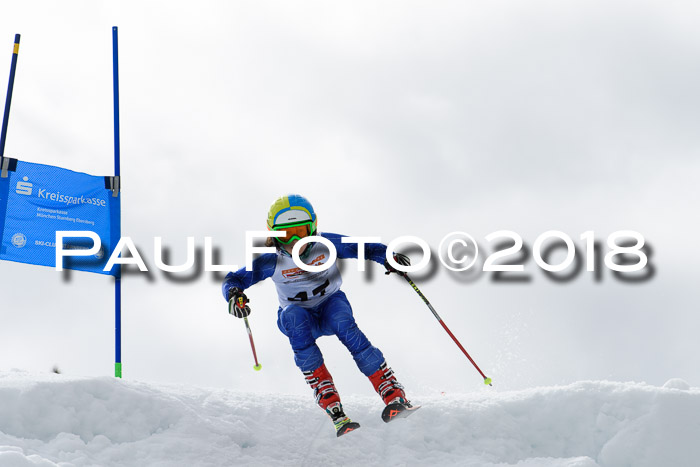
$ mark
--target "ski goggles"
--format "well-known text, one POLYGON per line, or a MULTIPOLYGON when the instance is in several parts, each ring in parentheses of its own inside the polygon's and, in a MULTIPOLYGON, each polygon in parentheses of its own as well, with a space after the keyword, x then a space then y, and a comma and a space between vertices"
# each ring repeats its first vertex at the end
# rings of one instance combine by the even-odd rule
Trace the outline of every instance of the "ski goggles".
POLYGON ((275 226, 272 230, 280 232, 286 232, 286 237, 276 237, 276 240, 281 243, 286 245, 295 240, 299 240, 312 234, 313 222, 311 221, 307 221, 305 222, 275 226))

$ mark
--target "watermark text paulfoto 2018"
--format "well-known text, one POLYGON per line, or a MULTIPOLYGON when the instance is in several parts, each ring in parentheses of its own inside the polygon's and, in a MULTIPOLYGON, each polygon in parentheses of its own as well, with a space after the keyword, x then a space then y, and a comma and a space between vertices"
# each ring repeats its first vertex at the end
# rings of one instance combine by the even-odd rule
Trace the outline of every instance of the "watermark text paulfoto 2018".
MULTIPOLYGON (((649 261, 644 238, 641 233, 631 230, 620 230, 609 234, 606 242, 608 250, 603 259, 604 266, 612 271, 620 273, 631 273, 643 270, 649 261), (614 261, 618 256, 625 261, 614 261)), ((549 230, 538 236, 531 249, 532 257, 539 268, 549 273, 555 273, 567 269, 575 262, 580 265, 582 259, 576 256, 579 250, 569 234, 557 230, 549 230), (564 259, 555 264, 549 262, 554 247, 563 247, 566 253, 564 259), (550 245, 543 249, 545 243, 550 245)), ((525 247, 521 236, 513 231, 501 230, 485 235, 485 241, 500 245, 483 260, 481 272, 523 272, 529 248, 525 247), (496 242, 499 238, 506 241, 496 242)), ((432 251, 428 243, 416 236, 400 236, 387 243, 386 261, 396 270, 408 273, 420 271, 430 264, 432 251), (392 253, 407 245, 422 249, 422 257, 408 266, 399 265, 394 259, 392 253)), ((437 254, 440 263, 449 270, 458 272, 466 271, 475 265, 479 256, 479 246, 475 239, 466 232, 456 231, 445 235, 440 242, 437 254)), ((322 236, 309 236, 301 239, 295 244, 291 253, 294 262, 301 269, 308 272, 320 272, 332 267, 338 257, 333 242, 322 236), (302 246, 312 242, 322 242, 329 250, 329 258, 321 264, 305 264, 300 257, 302 246)), ((57 271, 63 271, 63 259, 67 257, 88 256, 100 257, 102 253, 100 237, 93 231, 57 231, 55 245, 57 271), (88 248, 74 248, 63 240, 67 238, 92 239, 93 245, 88 248)), ((143 272, 148 272, 147 267, 134 243, 130 237, 121 237, 103 270, 108 272, 116 265, 135 265, 143 272), (131 256, 125 257, 121 255, 125 247, 131 256)), ((154 260, 157 268, 168 273, 186 272, 195 265, 195 237, 187 237, 187 260, 181 265, 168 265, 163 262, 162 237, 154 237, 154 260)), ((247 231, 245 253, 246 269, 251 271, 254 254, 276 252, 274 247, 254 246, 255 239, 284 236, 286 232, 247 231)), ((599 267, 598 242, 593 231, 586 231, 578 238, 583 242, 586 271, 596 271, 599 267)), ((240 266, 213 264, 212 237, 204 237, 204 272, 223 272, 237 270, 240 266)), ((381 237, 341 237, 342 243, 358 244, 358 271, 365 271, 364 245, 370 243, 381 243, 381 237)))

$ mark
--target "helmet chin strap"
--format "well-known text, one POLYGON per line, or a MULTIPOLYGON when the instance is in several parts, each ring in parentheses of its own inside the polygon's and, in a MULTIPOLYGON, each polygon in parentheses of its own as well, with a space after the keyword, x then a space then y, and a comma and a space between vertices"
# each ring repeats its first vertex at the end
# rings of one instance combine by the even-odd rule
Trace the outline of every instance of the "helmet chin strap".
MULTIPOLYGON (((284 245, 280 243, 275 240, 276 247, 279 252, 284 256, 292 257, 291 253, 286 250, 285 245, 284 245)), ((300 259, 304 259, 309 256, 312 249, 312 245, 311 244, 307 244, 307 246, 301 254, 299 255, 300 259)))

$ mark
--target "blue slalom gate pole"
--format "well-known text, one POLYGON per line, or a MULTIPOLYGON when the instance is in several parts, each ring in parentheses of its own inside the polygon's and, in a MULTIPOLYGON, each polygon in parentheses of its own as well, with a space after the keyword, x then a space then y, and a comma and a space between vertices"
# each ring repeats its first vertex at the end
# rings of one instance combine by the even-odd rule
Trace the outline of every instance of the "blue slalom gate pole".
POLYGON ((0 135, 0 157, 4 156, 4 151, 9 118, 12 94, 13 90, 19 48, 20 34, 15 35, 13 54, 11 64, 10 74, 5 106, 4 111, 1 134, 0 135))
MULTIPOLYGON (((114 105, 114 166, 115 176, 119 181, 120 175, 120 139, 119 116, 119 92, 118 69, 118 29, 116 26, 112 28, 113 50, 113 83, 114 105)), ((122 378, 121 341, 121 265, 117 265, 118 269, 115 278, 115 377, 122 378)))

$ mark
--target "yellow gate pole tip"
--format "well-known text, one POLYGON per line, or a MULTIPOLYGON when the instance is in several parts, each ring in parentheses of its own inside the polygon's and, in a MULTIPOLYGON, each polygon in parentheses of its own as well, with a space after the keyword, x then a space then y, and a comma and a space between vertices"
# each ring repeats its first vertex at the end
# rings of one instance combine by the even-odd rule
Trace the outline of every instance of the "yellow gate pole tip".
POLYGON ((260 371, 262 367, 262 365, 260 364, 256 365, 254 367, 255 372, 256 371, 260 371))

